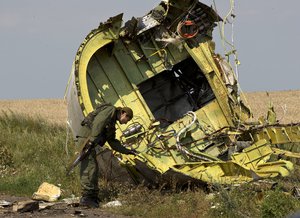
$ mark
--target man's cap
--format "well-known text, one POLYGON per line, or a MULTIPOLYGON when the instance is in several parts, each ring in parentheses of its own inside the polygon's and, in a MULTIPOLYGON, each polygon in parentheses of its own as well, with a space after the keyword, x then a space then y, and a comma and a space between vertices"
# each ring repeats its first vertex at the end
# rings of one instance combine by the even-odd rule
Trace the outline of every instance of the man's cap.
POLYGON ((127 116, 131 119, 133 118, 133 112, 131 108, 127 107, 123 107, 122 110, 122 111, 126 112, 127 116))

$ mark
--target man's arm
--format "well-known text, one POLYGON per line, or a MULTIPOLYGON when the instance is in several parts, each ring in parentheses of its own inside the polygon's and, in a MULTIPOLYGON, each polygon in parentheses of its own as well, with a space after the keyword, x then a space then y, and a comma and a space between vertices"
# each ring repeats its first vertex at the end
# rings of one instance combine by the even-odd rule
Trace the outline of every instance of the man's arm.
POLYGON ((108 142, 111 148, 116 151, 124 154, 130 154, 135 155, 138 153, 134 150, 130 150, 121 145, 120 141, 114 138, 110 139, 109 138, 108 142))

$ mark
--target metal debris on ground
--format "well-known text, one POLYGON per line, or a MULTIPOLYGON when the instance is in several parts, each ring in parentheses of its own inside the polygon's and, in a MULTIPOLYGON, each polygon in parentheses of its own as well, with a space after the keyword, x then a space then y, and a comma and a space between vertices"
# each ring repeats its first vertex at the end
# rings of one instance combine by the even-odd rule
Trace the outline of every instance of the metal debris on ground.
POLYGON ((21 201, 14 204, 13 205, 13 209, 11 209, 15 212, 28 212, 35 211, 39 210, 39 203, 38 201, 28 200, 26 201, 21 201))
POLYGON ((61 194, 61 192, 60 188, 54 185, 50 184, 46 182, 43 182, 38 189, 38 191, 33 194, 32 199, 37 200, 41 200, 51 202, 58 200, 61 194))
POLYGON ((9 202, 5 200, 0 200, 0 207, 7 207, 12 205, 14 203, 9 202))
POLYGON ((78 197, 72 197, 70 198, 66 198, 62 199, 62 202, 67 203, 65 204, 70 205, 79 204, 80 200, 80 198, 78 197))
POLYGON ((81 210, 75 210, 75 211, 73 215, 81 217, 85 217, 88 215, 84 214, 81 210))
POLYGON ((52 203, 40 201, 39 204, 39 210, 49 209, 50 208, 56 204, 57 203, 52 203))
POLYGON ((112 201, 107 203, 102 206, 104 208, 111 207, 115 207, 122 206, 122 203, 120 201, 116 200, 114 201, 112 201))

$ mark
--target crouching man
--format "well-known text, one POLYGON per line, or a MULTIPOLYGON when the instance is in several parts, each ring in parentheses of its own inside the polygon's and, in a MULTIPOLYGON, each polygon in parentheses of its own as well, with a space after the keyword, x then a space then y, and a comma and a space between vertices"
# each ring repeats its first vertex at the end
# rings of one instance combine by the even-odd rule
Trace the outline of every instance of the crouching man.
POLYGON ((96 108, 93 112, 89 113, 85 119, 81 123, 82 127, 80 133, 79 132, 80 138, 78 141, 79 144, 85 137, 90 137, 90 141, 94 146, 90 153, 86 158, 81 161, 80 170, 80 180, 81 184, 82 194, 80 201, 80 205, 95 208, 99 206, 99 193, 98 180, 100 175, 98 163, 97 163, 95 147, 98 146, 103 146, 107 141, 111 148, 116 151, 125 154, 136 155, 136 151, 127 149, 121 145, 120 141, 115 138, 115 133, 116 129, 115 125, 117 121, 121 124, 125 124, 132 119, 133 115, 133 111, 128 107, 115 107, 110 104, 102 104, 96 108))

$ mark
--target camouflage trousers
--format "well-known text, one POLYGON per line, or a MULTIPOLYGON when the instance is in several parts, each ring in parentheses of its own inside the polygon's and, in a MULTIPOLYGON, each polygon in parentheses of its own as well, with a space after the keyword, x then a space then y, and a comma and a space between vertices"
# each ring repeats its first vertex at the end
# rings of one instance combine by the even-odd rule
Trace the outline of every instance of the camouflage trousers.
POLYGON ((80 170, 80 180, 82 192, 82 196, 84 196, 98 199, 99 191, 98 182, 100 174, 98 163, 96 157, 96 153, 95 149, 93 149, 89 156, 85 158, 85 159, 81 161, 80 170))

